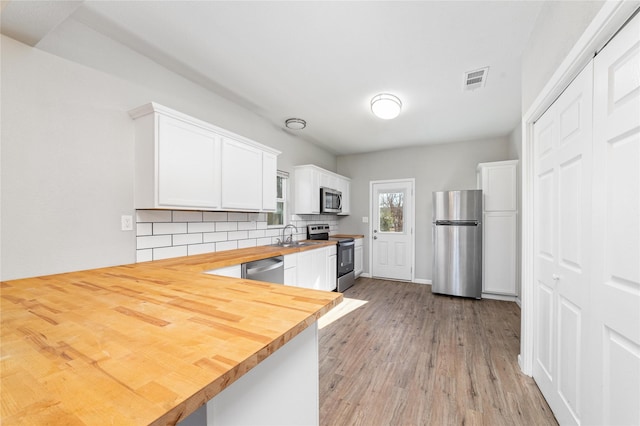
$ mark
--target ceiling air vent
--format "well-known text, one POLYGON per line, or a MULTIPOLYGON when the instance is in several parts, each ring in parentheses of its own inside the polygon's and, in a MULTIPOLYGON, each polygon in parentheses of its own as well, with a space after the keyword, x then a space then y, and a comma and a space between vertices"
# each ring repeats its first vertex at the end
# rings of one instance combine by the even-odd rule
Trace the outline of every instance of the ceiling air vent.
POLYGON ((488 73, 489 67, 479 69, 475 70, 466 72, 464 78, 464 90, 473 90, 479 88, 484 87, 488 73))

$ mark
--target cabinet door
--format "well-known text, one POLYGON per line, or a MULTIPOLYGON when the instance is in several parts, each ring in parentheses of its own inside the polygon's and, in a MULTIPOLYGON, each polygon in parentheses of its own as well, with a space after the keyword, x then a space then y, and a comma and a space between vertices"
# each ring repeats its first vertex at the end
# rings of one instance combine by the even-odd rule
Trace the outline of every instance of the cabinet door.
POLYGON ((215 133, 192 124, 170 117, 159 115, 157 139, 158 148, 157 157, 157 206, 162 207, 220 208, 220 201, 218 166, 220 146, 219 138, 215 133))
POLYGON ((489 293, 495 293, 507 295, 516 295, 516 212, 489 212, 484 214, 484 239, 483 243, 484 251, 483 291, 489 293))
POLYGON ((345 178, 338 178, 338 185, 337 189, 342 192, 342 210, 340 215, 350 215, 350 180, 345 178))
POLYGON ((324 290, 331 291, 335 290, 337 287, 337 254, 333 251, 327 250, 326 252, 328 256, 325 258, 326 262, 326 269, 325 282, 323 288, 324 290))
POLYGON ((262 182, 263 186, 262 203, 262 211, 275 211, 277 202, 277 156, 265 152, 263 153, 262 170, 262 182))
MULTIPOLYGON (((356 243, 355 249, 354 252, 354 273, 356 277, 360 276, 362 274, 363 270, 363 246, 356 243)), ((361 240, 363 239, 358 239, 355 241, 361 240)))
POLYGON ((240 264, 234 265, 207 271, 205 273, 209 274, 235 278, 241 278, 242 273, 240 264))
POLYGON ((311 167, 299 167, 295 169, 295 174, 294 185, 295 189, 294 210, 296 214, 316 214, 320 213, 320 181, 319 172, 315 169, 311 167))
POLYGON ((482 186, 484 197, 484 211, 513 211, 517 209, 516 190, 516 165, 496 165, 483 168, 482 173, 482 186))
POLYGON ((263 152, 259 149, 232 139, 224 138, 222 142, 222 209, 252 210, 259 211, 262 207, 262 193, 263 189, 262 182, 263 173, 262 168, 262 156, 263 152))
POLYGON ((284 257, 284 284, 292 286, 298 286, 297 273, 297 264, 298 256, 296 252, 292 254, 286 255, 284 257))
POLYGON ((314 249, 301 252, 298 253, 298 259, 297 274, 298 286, 313 289, 323 289, 326 285, 326 261, 327 257, 326 253, 326 249, 321 248, 319 249, 314 249))

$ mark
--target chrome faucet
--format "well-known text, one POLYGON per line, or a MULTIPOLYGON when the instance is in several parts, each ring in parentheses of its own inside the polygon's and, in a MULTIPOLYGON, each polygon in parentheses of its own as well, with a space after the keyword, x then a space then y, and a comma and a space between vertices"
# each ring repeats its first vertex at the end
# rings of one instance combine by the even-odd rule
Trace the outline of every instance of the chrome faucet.
POLYGON ((288 237, 288 239, 285 239, 285 233, 286 229, 291 228, 295 229, 295 232, 298 233, 298 229, 295 225, 291 224, 287 224, 283 229, 282 234, 282 242, 285 243, 292 243, 293 234, 293 230, 288 237))

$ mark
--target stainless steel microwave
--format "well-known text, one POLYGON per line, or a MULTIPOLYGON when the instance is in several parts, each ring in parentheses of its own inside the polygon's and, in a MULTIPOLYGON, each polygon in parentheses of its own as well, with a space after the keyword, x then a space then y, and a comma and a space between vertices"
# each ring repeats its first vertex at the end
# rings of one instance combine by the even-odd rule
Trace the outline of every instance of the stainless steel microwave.
POLYGON ((321 213, 326 213, 337 214, 341 213, 342 209, 342 193, 339 191, 331 188, 321 187, 320 190, 320 209, 321 213))

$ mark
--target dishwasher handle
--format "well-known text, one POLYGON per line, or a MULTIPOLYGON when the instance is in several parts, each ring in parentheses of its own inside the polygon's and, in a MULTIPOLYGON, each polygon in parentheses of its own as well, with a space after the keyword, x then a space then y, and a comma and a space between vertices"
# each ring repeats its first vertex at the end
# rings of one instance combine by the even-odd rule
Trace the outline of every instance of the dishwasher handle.
POLYGON ((265 266, 252 267, 248 265, 247 264, 246 272, 247 270, 247 275, 256 273, 260 273, 269 271, 280 267, 284 264, 284 260, 277 260, 265 266))

